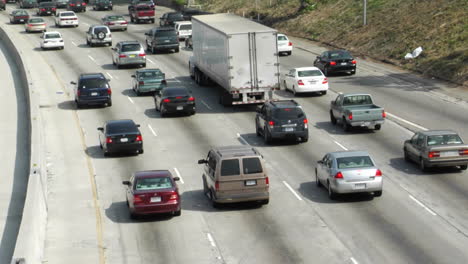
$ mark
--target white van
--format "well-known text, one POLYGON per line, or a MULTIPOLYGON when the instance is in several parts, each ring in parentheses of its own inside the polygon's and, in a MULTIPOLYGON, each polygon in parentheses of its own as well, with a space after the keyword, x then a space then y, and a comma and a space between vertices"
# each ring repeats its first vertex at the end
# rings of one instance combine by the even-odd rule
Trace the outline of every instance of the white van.
POLYGON ((179 40, 183 40, 187 38, 192 35, 192 22, 188 21, 177 21, 179 22, 175 22, 175 30, 178 36, 179 40))

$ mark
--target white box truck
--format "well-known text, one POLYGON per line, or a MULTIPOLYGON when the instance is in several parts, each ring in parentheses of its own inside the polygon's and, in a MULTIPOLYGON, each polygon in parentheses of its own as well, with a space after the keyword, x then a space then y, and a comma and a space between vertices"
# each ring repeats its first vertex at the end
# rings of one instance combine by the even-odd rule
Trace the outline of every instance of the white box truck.
POLYGON ((277 47, 277 31, 273 29, 250 20, 233 14, 213 14, 196 16, 192 17, 192 27, 193 55, 190 59, 189 64, 190 75, 200 85, 207 85, 213 82, 224 88, 220 96, 220 103, 224 105, 253 104, 262 103, 273 98, 273 90, 280 90, 279 79, 279 61, 277 47))

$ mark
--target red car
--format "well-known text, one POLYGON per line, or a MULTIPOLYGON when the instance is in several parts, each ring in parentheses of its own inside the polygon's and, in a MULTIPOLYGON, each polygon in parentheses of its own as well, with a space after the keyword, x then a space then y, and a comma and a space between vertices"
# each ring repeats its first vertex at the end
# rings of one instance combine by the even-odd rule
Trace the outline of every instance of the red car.
POLYGON ((137 216, 148 215, 163 213, 171 213, 175 216, 181 216, 181 202, 176 181, 180 181, 179 177, 173 177, 171 173, 167 170, 152 170, 150 171, 145 171, 135 172, 131 177, 129 181, 123 181, 122 183, 127 186, 126 195, 127 203, 130 213, 131 218, 136 218, 137 216))

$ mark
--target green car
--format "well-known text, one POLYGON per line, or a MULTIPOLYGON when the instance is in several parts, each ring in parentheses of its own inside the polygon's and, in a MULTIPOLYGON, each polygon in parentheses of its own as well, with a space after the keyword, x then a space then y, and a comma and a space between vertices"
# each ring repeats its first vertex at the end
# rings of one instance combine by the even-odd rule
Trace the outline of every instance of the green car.
POLYGON ((142 69, 137 71, 133 76, 132 74, 133 82, 133 89, 137 95, 141 95, 143 93, 152 93, 159 92, 162 88, 166 86, 165 74, 159 69, 142 69))

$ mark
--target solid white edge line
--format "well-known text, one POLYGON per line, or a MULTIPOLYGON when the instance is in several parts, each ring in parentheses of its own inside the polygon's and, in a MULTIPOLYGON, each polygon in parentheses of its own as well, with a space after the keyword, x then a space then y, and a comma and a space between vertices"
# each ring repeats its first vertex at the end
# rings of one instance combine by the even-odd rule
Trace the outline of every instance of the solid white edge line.
POLYGON ((129 97, 127 97, 129 101, 133 104, 135 102, 129 97))
POLYGON ((429 130, 426 128, 409 121, 395 115, 387 112, 386 114, 389 116, 399 120, 410 125, 420 129, 423 130, 429 130))
POLYGON ((202 104, 203 104, 210 110, 212 110, 212 108, 203 100, 201 100, 202 104))
POLYGON ((147 59, 150 63, 155 64, 151 59, 147 58, 147 59))
POLYGON ((148 124, 148 127, 152 133, 156 138, 157 135, 155 131, 154 131, 150 124, 148 124))
POLYGON ((334 141, 335 143, 343 149, 347 151, 348 149, 338 142, 336 141, 334 141))
POLYGON ((183 179, 180 173, 177 168, 174 167, 174 171, 176 172, 177 177, 181 178, 180 179, 180 181, 183 185, 184 183, 183 179))
POLYGON ((246 145, 251 145, 239 134, 241 133, 237 133, 237 137, 243 141, 246 145))
POLYGON ((113 79, 113 77, 110 73, 106 72, 107 75, 112 79, 113 79))
POLYGON ((352 256, 350 259, 353 263, 354 264, 359 264, 352 256))
POLYGON ((216 244, 213 238, 210 233, 207 233, 207 237, 212 247, 216 247, 216 244))
POLYGON ((283 184, 295 195, 297 199, 301 201, 303 200, 294 190, 286 181, 283 181, 283 184))
POLYGON ((437 216, 437 214, 424 205, 424 204, 411 195, 408 196, 419 205, 425 209, 427 211, 434 216, 437 216))

